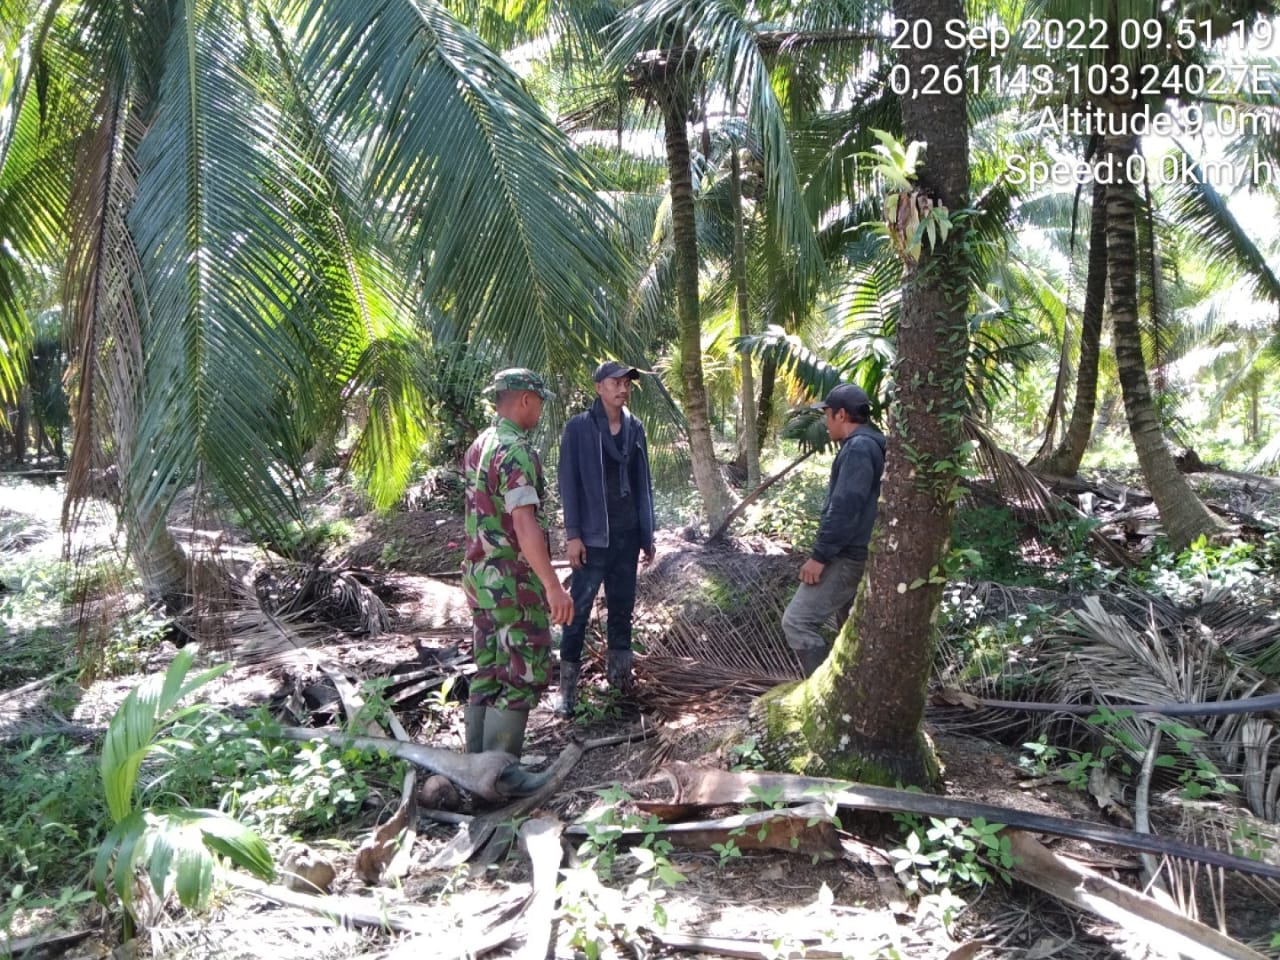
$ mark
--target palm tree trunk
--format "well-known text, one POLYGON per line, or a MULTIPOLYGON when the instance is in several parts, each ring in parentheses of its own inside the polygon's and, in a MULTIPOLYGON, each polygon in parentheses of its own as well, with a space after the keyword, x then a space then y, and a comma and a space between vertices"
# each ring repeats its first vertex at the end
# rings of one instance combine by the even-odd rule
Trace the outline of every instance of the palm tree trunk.
MULTIPOLYGON (((947 241, 922 249, 918 267, 906 269, 897 339, 896 385, 883 485, 878 538, 874 541, 863 589, 825 664, 807 680, 790 689, 783 688, 763 697, 753 716, 763 721, 761 748, 776 767, 884 784, 898 782, 928 787, 937 785, 939 767, 921 729, 943 581, 936 573, 950 541, 956 469, 939 469, 944 462, 958 463, 963 417, 969 406, 965 377, 969 344, 966 317, 970 286, 964 231, 953 229, 947 241)), ((905 140, 927 143, 926 160, 918 190, 956 211, 967 207, 969 172, 967 102, 964 95, 901 97, 905 140)), ((894 13, 904 21, 931 20, 940 39, 945 21, 964 22, 961 0, 895 0, 894 13)), ((914 77, 923 76, 926 63, 958 70, 963 53, 945 49, 939 38, 934 47, 902 51, 900 58, 914 77)), ((903 196, 900 202, 915 202, 915 194, 903 196)))
POLYGON ((756 406, 757 416, 757 449, 764 449, 769 440, 777 376, 777 362, 771 358, 767 358, 762 361, 759 396, 756 406))
POLYGON ((1097 402, 1097 385, 1100 343, 1104 317, 1107 282, 1107 241, 1106 192, 1104 184, 1095 184, 1093 190, 1086 291, 1082 317, 1081 336, 1074 405, 1066 433, 1061 443, 1044 459, 1032 462, 1032 468, 1054 475, 1071 477, 1076 475, 1090 439, 1097 402))
POLYGON ((1260 385, 1258 377, 1251 377, 1249 381, 1248 396, 1248 443, 1256 447, 1260 444, 1260 385))
POLYGON ((716 528, 730 509, 730 495, 716 459, 710 425, 703 373, 698 276, 698 252, 695 221, 695 209, 688 136, 689 98, 683 83, 675 78, 664 84, 660 98, 664 121, 664 134, 670 182, 671 209, 684 409, 689 426, 691 455, 695 484, 703 502, 704 513, 711 529, 716 528))
MULTIPOLYGON (((742 202, 741 180, 742 174, 739 152, 736 148, 731 151, 731 172, 730 185, 734 219, 734 239, 733 260, 739 337, 747 337, 751 332, 747 276, 745 230, 742 202)), ((740 355, 740 403, 739 436, 746 462, 746 490, 755 490, 760 481, 760 446, 756 428, 754 375, 751 356, 743 351, 740 355)))
POLYGON ((1137 287, 1136 187, 1125 176, 1127 160, 1136 153, 1136 138, 1129 136, 1107 136, 1103 145, 1110 163, 1110 185, 1106 187, 1106 231, 1110 303, 1117 366, 1128 426, 1144 477, 1154 499, 1166 534, 1175 551, 1183 549, 1201 535, 1214 537, 1226 528, 1201 502, 1177 468, 1165 441, 1152 395, 1140 334, 1137 310, 1137 287))
POLYGON ((11 420, 12 428, 12 439, 11 456, 15 463, 21 465, 25 460, 27 442, 29 401, 29 388, 23 387, 19 394, 15 413, 11 420))

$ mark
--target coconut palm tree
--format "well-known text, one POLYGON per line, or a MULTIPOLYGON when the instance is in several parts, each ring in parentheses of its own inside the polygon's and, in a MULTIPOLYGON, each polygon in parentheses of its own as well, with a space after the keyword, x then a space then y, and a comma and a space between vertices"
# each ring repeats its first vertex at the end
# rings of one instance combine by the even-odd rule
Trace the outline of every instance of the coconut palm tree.
MULTIPOLYGON (((971 289, 971 251, 964 228, 949 233, 938 230, 917 239, 911 230, 898 238, 903 259, 902 305, 897 334, 896 390, 882 497, 882 532, 851 616, 823 667, 798 686, 773 693, 760 703, 764 750, 792 769, 800 765, 839 777, 927 785, 937 782, 937 764, 921 733, 925 690, 931 664, 932 628, 945 578, 936 573, 949 541, 963 417, 970 405, 965 380, 969 343, 966 313, 971 289)), ((915 182, 897 185, 897 204, 909 204, 927 218, 931 203, 955 212, 967 208, 969 193, 968 121, 965 96, 935 98, 903 96, 901 103, 905 136, 928 144, 928 157, 915 182)), ((897 0, 894 15, 934 26, 936 42, 900 52, 900 61, 917 77, 926 63, 944 68, 960 64, 962 55, 941 45, 943 22, 965 20, 960 3, 897 0)))
MULTIPOLYGON (((1046 431, 1045 445, 1029 465, 1034 469, 1058 476, 1076 476, 1092 433, 1096 406, 1098 374, 1107 281, 1105 187, 1095 183, 1091 192, 1090 227, 1084 301, 1082 311, 1073 405, 1066 430, 1055 447, 1046 449, 1053 433, 1051 425, 1046 431)), ((1051 411, 1056 409, 1062 386, 1061 375, 1051 411)), ((1068 367, 1064 362, 1059 369, 1064 372, 1068 367)))
POLYGON ((1195 94, 1183 80, 1214 55, 1208 42, 1222 38, 1235 21, 1247 26, 1274 9, 1272 3, 1240 0, 1211 11, 1164 8, 1155 10, 1140 2, 1109 3, 1067 0, 1052 0, 1027 11, 1030 16, 1096 19, 1106 24, 1107 49, 1072 51, 1068 55, 1072 78, 1101 74, 1111 80, 1102 86, 1074 85, 1072 108, 1088 106, 1093 116, 1103 117, 1104 130, 1093 130, 1098 147, 1096 169, 1111 179, 1105 186, 1105 207, 1108 307, 1112 320, 1116 360, 1130 433, 1145 478, 1172 544, 1180 549, 1199 536, 1221 534, 1225 526, 1206 509, 1174 465, 1154 398, 1139 323, 1139 306, 1144 295, 1150 300, 1153 318, 1161 313, 1155 255, 1140 260, 1139 210, 1148 218, 1152 215, 1139 196, 1141 185, 1130 176, 1130 158, 1139 157, 1142 147, 1132 119, 1144 112, 1157 113, 1169 103, 1195 94), (1124 24, 1159 25, 1169 44, 1122 43, 1124 24), (1154 76, 1164 78, 1154 94, 1140 88, 1136 78, 1154 76), (1194 32, 1178 34, 1179 24, 1194 24, 1194 32))
MULTIPOLYGON (((780 274, 788 277, 788 286, 811 290, 818 277, 819 259, 813 227, 813 211, 806 205, 791 152, 782 100, 775 85, 774 69, 783 48, 798 49, 813 43, 852 49, 866 46, 874 5, 854 2, 784 3, 757 8, 743 7, 729 0, 694 5, 682 0, 643 0, 622 10, 608 57, 611 75, 626 77, 640 96, 652 104, 662 117, 668 165, 682 383, 696 481, 713 528, 728 510, 728 499, 714 456, 707 419, 706 392, 699 360, 701 321, 698 293, 698 248, 690 167, 689 125, 696 109, 706 110, 706 102, 724 100, 732 112, 740 107, 747 134, 760 150, 764 194, 771 213, 766 221, 779 251, 780 274)), ((789 102, 798 106, 802 98, 796 94, 789 102)))
MULTIPOLYGON (((581 355, 585 341, 606 337, 621 265, 592 174, 504 62, 437 4, 402 1, 372 7, 354 0, 323 0, 263 5, 217 0, 129 5, 110 0, 17 2, 6 44, 29 55, 21 70, 4 75, 8 103, 0 136, 0 251, 24 253, 24 261, 0 263, 0 285, 42 268, 65 276, 76 386, 71 495, 83 495, 94 467, 118 465, 132 548, 168 555, 164 520, 179 488, 223 496, 262 531, 274 530, 297 513, 295 494, 307 450, 343 429, 354 404, 362 410, 352 460, 378 503, 393 502, 432 419, 422 397, 422 345, 433 340, 462 341, 487 364, 553 365, 581 355), (38 152, 52 142, 73 145, 50 163, 38 152), (9 185, 39 180, 20 201, 9 185), (28 236, 40 225, 50 238, 43 248, 28 236)), ((2 297, 0 336, 12 347, 26 334, 20 314, 2 297)), ((156 572, 165 593, 175 585, 167 560, 156 572)), ((16 382, 17 369, 6 359, 0 382, 16 382)))

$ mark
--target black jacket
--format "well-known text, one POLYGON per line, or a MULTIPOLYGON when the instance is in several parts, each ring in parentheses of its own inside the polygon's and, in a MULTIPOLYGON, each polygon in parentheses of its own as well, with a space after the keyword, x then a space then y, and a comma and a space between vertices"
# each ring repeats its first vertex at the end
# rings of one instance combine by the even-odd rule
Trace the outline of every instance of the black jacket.
MULTIPOLYGON (((564 516, 566 539, 581 539, 587 547, 603 548, 609 546, 608 508, 601 429, 608 429, 603 406, 598 399, 590 409, 571 418, 565 426, 561 440, 557 480, 564 516)), ((643 424, 624 408, 622 414, 625 458, 631 493, 636 499, 641 547, 648 552, 653 550, 654 520, 651 477, 647 451, 647 440, 643 424)))
POLYGON ((885 436, 869 424, 864 424, 842 442, 832 465, 828 490, 812 555, 819 562, 826 563, 838 556, 865 556, 877 513, 886 444, 885 436))

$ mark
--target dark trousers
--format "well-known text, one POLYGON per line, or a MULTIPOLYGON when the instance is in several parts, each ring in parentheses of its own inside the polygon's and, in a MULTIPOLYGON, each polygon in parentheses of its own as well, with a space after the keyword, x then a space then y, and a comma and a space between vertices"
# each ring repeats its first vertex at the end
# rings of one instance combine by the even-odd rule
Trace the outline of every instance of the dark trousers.
POLYGON ((573 622, 563 628, 560 643, 560 660, 581 663, 585 634, 597 593, 603 584, 606 596, 607 616, 607 646, 613 650, 630 650, 632 618, 636 596, 638 563, 640 548, 638 531, 613 536, 609 548, 587 547, 584 565, 571 573, 569 590, 574 606, 573 622))

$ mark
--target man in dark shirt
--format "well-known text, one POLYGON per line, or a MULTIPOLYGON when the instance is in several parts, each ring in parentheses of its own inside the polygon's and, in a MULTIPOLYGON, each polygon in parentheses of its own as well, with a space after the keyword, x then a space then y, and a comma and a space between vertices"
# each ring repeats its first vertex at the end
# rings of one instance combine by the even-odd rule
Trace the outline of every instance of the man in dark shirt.
POLYGON ((829 437, 840 445, 832 465, 827 494, 815 543, 799 574, 801 583, 782 617, 782 628, 788 643, 796 652, 806 677, 814 672, 824 661, 830 648, 820 630, 834 613, 841 623, 847 616, 866 565, 868 546, 877 513, 886 442, 884 435, 870 425, 870 401, 865 391, 853 384, 839 384, 815 407, 823 410, 829 437))
POLYGON ((626 408, 632 383, 640 378, 638 369, 607 360, 598 366, 593 375, 597 398, 590 409, 569 419, 561 438, 558 485, 564 513, 567 557, 572 569, 570 592, 575 607, 572 622, 563 629, 560 644, 560 697, 555 713, 571 717, 575 706, 585 632, 596 596, 603 584, 607 603, 607 675, 610 685, 621 688, 630 684, 632 618, 635 601, 639 558, 642 554, 646 563, 652 559, 654 526, 652 487, 644 426, 626 408))

